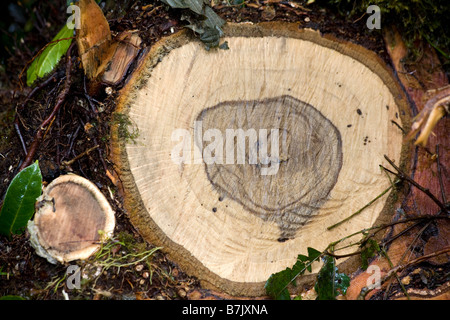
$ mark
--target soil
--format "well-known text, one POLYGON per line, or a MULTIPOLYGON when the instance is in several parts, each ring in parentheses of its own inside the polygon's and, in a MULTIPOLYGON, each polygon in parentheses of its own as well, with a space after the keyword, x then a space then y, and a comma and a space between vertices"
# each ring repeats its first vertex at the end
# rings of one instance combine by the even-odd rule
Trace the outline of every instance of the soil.
MULTIPOLYGON (((58 176, 70 172, 80 175, 94 182, 110 201, 116 213, 116 227, 114 241, 104 251, 123 265, 103 268, 104 257, 94 257, 87 261, 71 263, 81 267, 85 275, 79 290, 69 289, 66 275, 67 265, 53 265, 37 255, 29 243, 27 231, 10 239, 0 235, 0 297, 6 295, 18 295, 28 299, 140 299, 196 299, 207 298, 222 299, 228 296, 202 289, 197 279, 188 276, 174 263, 159 250, 143 261, 138 261, 137 253, 150 250, 154 247, 145 242, 130 223, 123 207, 120 192, 106 172, 114 172, 114 164, 108 160, 109 127, 113 121, 111 114, 114 109, 116 92, 124 83, 113 88, 113 95, 90 96, 86 90, 86 81, 79 63, 72 71, 73 82, 70 94, 38 148, 35 158, 39 161, 44 183, 48 183, 58 176), (70 166, 64 166, 62 162, 70 160, 96 145, 100 147, 74 161, 70 166)), ((30 46, 19 45, 14 54, 7 55, 3 65, 6 72, 1 74, 0 117, 1 134, 0 141, 0 199, 2 199, 11 180, 16 175, 24 157, 24 151, 18 135, 13 126, 16 110, 24 143, 29 147, 40 124, 50 112, 60 91, 64 85, 65 58, 53 73, 55 79, 45 84, 30 99, 26 98, 33 88, 41 86, 50 75, 31 88, 21 86, 20 80, 25 81, 25 77, 18 77, 38 50, 51 40, 56 31, 65 21, 66 1, 56 1, 46 5, 40 4, 36 9, 41 19, 39 36, 34 32, 25 35, 24 42, 30 46), (60 11, 59 15, 51 14, 60 11)), ((227 22, 250 22, 273 21, 300 22, 302 27, 318 29, 323 33, 354 42, 374 51, 389 64, 389 58, 380 32, 367 30, 364 19, 349 21, 333 12, 311 5, 306 9, 297 4, 286 1, 258 1, 252 0, 244 6, 219 3, 212 8, 227 22)), ((144 44, 149 47, 164 36, 182 29, 186 22, 181 19, 181 10, 170 9, 160 1, 107 1, 106 16, 113 34, 126 30, 138 30, 144 44)), ((14 40, 16 35, 8 35, 14 40)), ((76 56, 76 49, 71 53, 76 56)))

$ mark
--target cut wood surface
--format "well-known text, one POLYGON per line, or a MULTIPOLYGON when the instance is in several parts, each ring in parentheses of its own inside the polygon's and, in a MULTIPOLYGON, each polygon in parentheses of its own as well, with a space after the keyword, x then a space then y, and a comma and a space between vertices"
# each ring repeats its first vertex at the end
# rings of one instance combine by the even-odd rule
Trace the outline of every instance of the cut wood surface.
MULTIPOLYGON (((425 256, 432 256, 424 260, 426 265, 411 264, 415 269, 406 274, 398 272, 398 277, 412 278, 428 266, 433 266, 438 270, 444 270, 450 259, 450 255, 448 251, 450 247, 450 221, 442 219, 418 225, 407 233, 403 232, 412 225, 398 224, 389 229, 383 240, 396 239, 387 247, 386 254, 372 260, 371 265, 380 268, 382 278, 400 266, 404 266, 425 256), (441 253, 434 257, 434 253, 441 253)), ((413 115, 420 115, 429 100, 440 92, 441 88, 447 88, 449 83, 434 49, 426 43, 421 57, 412 67, 414 71, 414 77, 410 76, 405 63, 407 52, 406 46, 402 40, 401 36, 395 29, 384 29, 386 47, 398 76, 410 99, 413 115)), ((411 164, 410 175, 418 185, 427 190, 443 203, 448 199, 449 181, 448 169, 450 164, 448 148, 450 141, 448 131, 450 119, 447 117, 438 122, 432 133, 427 138, 427 149, 421 147, 415 148, 410 151, 411 164), (441 168, 438 167, 438 160, 441 168)), ((381 294, 394 299, 405 298, 405 292, 409 295, 409 299, 439 299, 448 300, 450 293, 450 285, 448 281, 442 284, 434 283, 430 280, 424 279, 421 275, 422 279, 413 285, 408 286, 404 292, 386 289, 398 283, 396 277, 388 278, 379 289, 366 292, 365 299, 369 299, 381 294)), ((398 209, 392 217, 393 222, 420 215, 425 216, 444 215, 441 209, 429 196, 415 186, 410 186, 404 197, 400 197, 395 205, 398 209)), ((359 272, 352 280, 351 284, 347 291, 347 299, 357 299, 361 297, 370 282, 371 272, 359 272)), ((439 278, 439 272, 432 271, 433 277, 439 278)), ((417 121, 420 116, 413 119, 417 121)), ((420 133, 416 132, 414 136, 420 133)))
POLYGON ((100 248, 101 243, 112 235, 115 224, 114 212, 103 195, 94 184, 82 177, 75 175, 64 175, 52 181, 45 189, 37 204, 37 210, 33 222, 29 224, 30 237, 32 245, 36 248, 37 253, 53 263, 59 262, 64 263, 79 259, 87 259, 100 248))
POLYGON ((270 275, 293 265, 298 254, 306 254, 307 246, 323 251, 328 244, 375 224, 389 221, 389 192, 350 220, 331 230, 326 229, 353 214, 390 187, 391 183, 379 165, 388 166, 384 154, 404 168, 407 148, 404 144, 401 128, 408 130, 409 123, 406 99, 390 71, 374 53, 356 45, 321 36, 318 32, 299 29, 297 24, 227 25, 224 40, 228 42, 229 50, 205 50, 202 44, 183 32, 162 40, 153 46, 128 84, 121 92, 116 113, 127 115, 140 135, 133 141, 129 141, 121 128, 115 128, 112 156, 123 185, 125 206, 133 223, 146 239, 162 247, 188 272, 202 280, 231 294, 246 295, 262 295, 264 283, 270 275))

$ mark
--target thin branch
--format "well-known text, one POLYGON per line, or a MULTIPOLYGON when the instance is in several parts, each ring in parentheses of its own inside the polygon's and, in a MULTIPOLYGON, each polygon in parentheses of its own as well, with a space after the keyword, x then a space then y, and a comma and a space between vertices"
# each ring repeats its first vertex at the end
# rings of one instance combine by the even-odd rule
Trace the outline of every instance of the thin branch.
MULTIPOLYGON (((417 258, 407 262, 407 263, 402 265, 398 265, 390 270, 388 272, 381 280, 380 283, 382 283, 389 279, 393 275, 398 273, 411 266, 422 262, 430 259, 431 258, 444 254, 446 254, 450 252, 450 247, 445 247, 445 248, 417 258)), ((368 293, 374 289, 375 288, 363 287, 360 292, 358 299, 364 299, 364 298, 368 293)))
POLYGON ((34 88, 27 96, 21 105, 16 108, 16 110, 14 122, 14 128, 18 136, 21 143, 21 145, 25 155, 26 157, 27 151, 27 150, 25 142, 21 133, 19 117, 19 112, 24 109, 25 106, 30 99, 39 91, 46 86, 51 82, 55 81, 55 79, 58 74, 57 72, 52 74, 49 78, 44 81, 39 85, 34 88))
POLYGON ((440 186, 441 193, 441 197, 444 204, 447 204, 444 186, 442 178, 441 166, 440 161, 439 148, 439 144, 437 144, 436 147, 436 156, 437 168, 438 178, 440 186))
MULTIPOLYGON (((440 207, 443 212, 448 212, 448 209, 444 206, 442 202, 441 202, 426 188, 424 188, 415 181, 412 179, 407 175, 398 167, 394 164, 392 160, 390 160, 385 154, 384 157, 390 164, 398 173, 394 173, 391 171, 394 174, 399 178, 403 180, 405 180, 427 195, 431 199, 440 207)), ((385 168, 385 169, 389 171, 389 170, 385 168)))
MULTIPOLYGON (((340 248, 335 248, 335 246, 345 240, 362 233, 366 233, 371 230, 376 230, 369 234, 365 238, 346 247, 357 245, 361 246, 371 238, 375 236, 379 232, 389 227, 399 224, 411 222, 416 221, 416 223, 408 227, 404 230, 400 232, 401 235, 413 228, 422 223, 428 221, 428 222, 437 219, 450 219, 450 217, 441 215, 426 215, 414 217, 392 222, 364 229, 347 236, 336 241, 331 243, 324 252, 337 259, 355 255, 362 253, 359 250, 349 254, 338 255, 334 253, 330 253, 329 248, 333 246, 333 252, 344 249, 344 247, 340 248)), ((384 246, 388 243, 393 241, 400 236, 400 234, 380 244, 384 246)))
MULTIPOLYGON (((327 230, 330 230, 334 228, 351 219, 362 212, 364 210, 371 205, 377 200, 387 193, 389 191, 392 189, 393 185, 392 185, 386 189, 380 194, 377 196, 364 206, 352 214, 348 217, 328 227, 327 226, 327 230)), ((400 181, 397 181, 393 183, 396 184, 400 181)))
MULTIPOLYGON (((397 272, 396 271, 392 273, 391 272, 391 276, 389 276, 386 280, 390 278, 393 274, 394 275, 408 300, 410 300, 409 296, 404 286, 399 277, 397 272)), ((388 262, 391 268, 394 269, 393 263, 392 262, 388 255, 386 250, 382 249, 382 254, 388 262)), ((389 282, 389 283, 386 290, 385 291, 384 296, 384 300, 387 300, 388 293, 390 289, 392 282, 389 282)))
POLYGON ((63 161, 62 164, 61 168, 63 168, 65 166, 69 166, 84 156, 89 154, 91 152, 99 147, 99 145, 97 145, 93 147, 86 150, 82 153, 78 155, 74 158, 68 161, 63 161))

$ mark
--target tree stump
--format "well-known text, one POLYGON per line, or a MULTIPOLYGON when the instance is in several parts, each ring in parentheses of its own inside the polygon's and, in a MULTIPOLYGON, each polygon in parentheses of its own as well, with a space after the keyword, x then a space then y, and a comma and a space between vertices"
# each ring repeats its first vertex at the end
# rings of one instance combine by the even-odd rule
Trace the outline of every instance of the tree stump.
POLYGON ((206 283, 235 295, 264 295, 264 283, 270 275, 294 264, 298 254, 306 254, 307 247, 323 250, 332 242, 378 223, 389 221, 387 214, 392 195, 386 194, 349 221, 331 230, 327 228, 356 212, 392 185, 379 165, 387 165, 384 154, 404 168, 406 149, 401 128, 408 130, 409 123, 406 99, 391 72, 375 54, 359 46, 321 35, 313 30, 301 30, 297 24, 270 23, 254 25, 248 24, 228 25, 224 31, 229 50, 207 50, 187 32, 181 32, 157 42, 141 62, 130 81, 120 93, 116 114, 127 116, 132 124, 128 129, 122 125, 114 126, 112 156, 123 185, 125 206, 133 223, 147 240, 161 247, 187 271, 206 283), (127 138, 126 130, 139 130, 134 142, 127 138))
POLYGON ((39 255, 45 258, 52 263, 65 263, 75 260, 82 260, 87 259, 100 248, 102 242, 112 236, 115 224, 114 212, 106 199, 94 184, 82 177, 71 174, 58 177, 45 188, 43 194, 38 200, 34 220, 29 222, 28 227, 31 243, 39 255))

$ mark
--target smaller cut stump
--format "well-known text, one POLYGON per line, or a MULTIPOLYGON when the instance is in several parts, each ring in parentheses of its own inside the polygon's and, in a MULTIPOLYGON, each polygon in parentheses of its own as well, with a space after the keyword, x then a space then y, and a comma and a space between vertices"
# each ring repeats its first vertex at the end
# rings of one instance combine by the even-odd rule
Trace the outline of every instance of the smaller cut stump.
POLYGON ((88 258, 100 248, 101 242, 108 238, 112 235, 115 224, 114 213, 107 200, 94 184, 82 177, 75 175, 65 175, 56 179, 47 186, 36 204, 36 212, 34 221, 29 223, 28 228, 31 235, 30 240, 37 253, 52 263, 60 262, 64 263, 75 260, 88 258))

